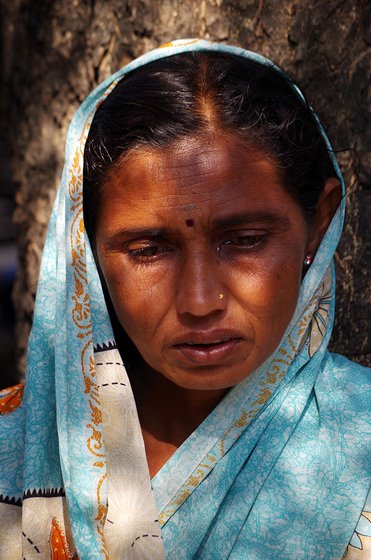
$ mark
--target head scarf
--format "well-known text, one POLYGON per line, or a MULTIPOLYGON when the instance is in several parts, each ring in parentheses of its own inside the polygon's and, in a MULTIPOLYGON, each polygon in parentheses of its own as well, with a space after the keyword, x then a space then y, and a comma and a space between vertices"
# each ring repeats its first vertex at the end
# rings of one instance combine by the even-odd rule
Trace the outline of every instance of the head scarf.
MULTIPOLYGON (((89 95, 75 114, 68 133, 63 174, 52 213, 41 266, 32 332, 29 344, 26 389, 21 407, 19 386, 3 393, 0 429, 1 478, 0 483, 0 559, 27 558, 132 559, 244 559, 320 559, 341 558, 351 538, 366 498, 367 460, 365 451, 363 414, 366 408, 364 369, 326 351, 335 313, 333 257, 342 229, 345 208, 344 196, 302 285, 295 313, 278 348, 263 365, 231 391, 154 477, 151 486, 138 417, 124 362, 116 346, 94 259, 83 226, 83 165, 84 145, 96 108, 125 74, 152 61, 184 52, 205 51, 232 53, 281 70, 263 56, 238 48, 199 40, 176 41, 138 58, 108 79, 89 95)), ((320 125, 344 193, 344 184, 325 132, 320 125)))

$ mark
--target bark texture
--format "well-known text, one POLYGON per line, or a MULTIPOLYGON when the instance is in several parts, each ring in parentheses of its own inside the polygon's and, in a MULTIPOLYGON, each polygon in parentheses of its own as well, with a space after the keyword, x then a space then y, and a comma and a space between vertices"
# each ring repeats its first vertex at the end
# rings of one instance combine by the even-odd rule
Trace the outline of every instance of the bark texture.
POLYGON ((138 55, 172 39, 196 36, 233 43, 263 53, 283 66, 301 85, 326 126, 342 165, 348 186, 348 216, 344 235, 336 258, 338 277, 337 318, 331 348, 363 363, 371 363, 370 332, 367 321, 370 308, 369 267, 371 247, 371 234, 368 226, 371 194, 371 79, 371 4, 365 0, 311 0, 304 2, 284 0, 47 0, 40 2, 17 0, 11 3, 1 0, 2 105, 6 143, 10 146, 13 182, 17 184, 15 219, 18 225, 20 266, 14 296, 16 306, 20 369, 24 368, 24 352, 32 316, 41 252, 51 205, 61 170, 66 129, 75 109, 93 87, 111 73, 138 55))

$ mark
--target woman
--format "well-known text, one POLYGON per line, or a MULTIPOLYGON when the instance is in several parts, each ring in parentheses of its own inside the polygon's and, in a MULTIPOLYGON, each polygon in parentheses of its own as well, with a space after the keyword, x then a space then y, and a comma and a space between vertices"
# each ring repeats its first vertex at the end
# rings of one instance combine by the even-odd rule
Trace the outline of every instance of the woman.
POLYGON ((310 559, 361 558, 371 541, 366 507, 368 466, 365 449, 366 369, 326 351, 333 320, 334 277, 332 259, 341 231, 344 213, 344 185, 327 137, 299 90, 282 71, 261 56, 237 48, 194 40, 174 43, 141 57, 97 88, 76 113, 67 138, 66 162, 45 246, 28 358, 26 394, 20 407, 20 387, 3 394, 1 432, 1 558, 94 558, 310 559))

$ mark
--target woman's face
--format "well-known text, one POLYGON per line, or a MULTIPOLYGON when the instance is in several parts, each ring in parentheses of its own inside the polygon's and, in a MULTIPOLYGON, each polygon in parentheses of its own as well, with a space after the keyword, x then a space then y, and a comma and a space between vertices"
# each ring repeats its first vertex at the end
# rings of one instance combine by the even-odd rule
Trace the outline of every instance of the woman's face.
POLYGON ((165 149, 139 149, 132 152, 121 168, 104 186, 98 215, 96 236, 98 260, 120 323, 137 348, 147 364, 177 385, 185 388, 211 390, 231 387, 244 379, 268 358, 280 341, 295 309, 302 276, 303 262, 312 242, 309 228, 300 207, 284 187, 273 164, 259 149, 244 146, 241 141, 231 136, 218 138, 182 140, 165 149))

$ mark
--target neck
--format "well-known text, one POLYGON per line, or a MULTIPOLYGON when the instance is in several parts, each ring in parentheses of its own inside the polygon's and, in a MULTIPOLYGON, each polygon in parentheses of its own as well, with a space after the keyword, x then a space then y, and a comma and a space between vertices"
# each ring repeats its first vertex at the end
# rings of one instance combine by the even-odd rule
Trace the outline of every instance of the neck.
POLYGON ((159 373, 145 365, 132 372, 130 377, 142 430, 151 477, 155 474, 177 449, 195 430, 210 413, 226 394, 228 389, 204 391, 183 388, 176 385, 159 373))

